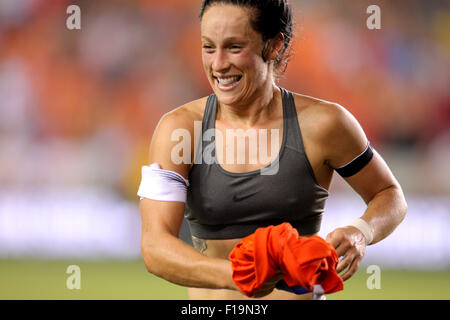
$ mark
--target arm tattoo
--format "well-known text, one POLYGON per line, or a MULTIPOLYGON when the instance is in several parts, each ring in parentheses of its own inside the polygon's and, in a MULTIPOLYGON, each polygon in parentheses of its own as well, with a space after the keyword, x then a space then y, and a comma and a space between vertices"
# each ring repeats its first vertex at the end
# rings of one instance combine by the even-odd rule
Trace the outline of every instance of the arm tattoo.
POLYGON ((195 249, 197 249, 200 253, 204 253, 207 249, 207 240, 203 239, 200 239, 196 237, 192 236, 193 245, 195 249))

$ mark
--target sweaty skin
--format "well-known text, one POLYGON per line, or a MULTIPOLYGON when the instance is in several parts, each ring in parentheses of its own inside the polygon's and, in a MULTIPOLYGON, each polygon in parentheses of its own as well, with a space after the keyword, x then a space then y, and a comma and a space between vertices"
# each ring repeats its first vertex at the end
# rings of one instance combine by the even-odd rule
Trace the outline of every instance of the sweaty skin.
MULTIPOLYGON (((223 259, 227 259, 234 246, 242 240, 240 239, 213 240, 205 239, 200 239, 193 236, 192 239, 194 248, 206 256, 223 259)), ((190 299, 250 299, 239 292, 231 290, 215 290, 199 288, 189 288, 189 295, 190 299)), ((270 129, 280 129, 278 148, 281 146, 281 142, 283 130, 283 120, 281 94, 279 90, 275 90, 274 95, 274 101, 271 113, 272 121, 264 123, 264 126, 260 125, 255 127, 270 129)), ((233 164, 224 163, 220 164, 224 169, 230 172, 247 172, 257 170, 266 166, 269 163, 258 163, 253 165, 247 164, 237 164, 235 160, 233 164)), ((312 294, 297 295, 284 291, 275 289, 270 293, 261 299, 272 299, 293 300, 312 299, 312 294)), ((322 178, 320 180, 322 186, 328 189, 330 184, 333 172, 325 166, 312 164, 316 175, 322 178)), ((305 105, 319 102, 306 96, 295 95, 295 99, 298 114, 307 108, 305 105)), ((222 121, 220 113, 220 105, 216 121, 216 128, 224 133, 226 129, 233 129, 226 121, 222 121)), ((319 156, 310 151, 312 160, 318 158, 319 156)), ((268 147, 270 150, 270 139, 268 139, 268 147)), ((224 146, 223 152, 226 156, 226 150, 224 146)), ((308 144, 304 142, 306 150, 308 144)), ((246 152, 248 152, 248 145, 246 145, 246 152)), ((303 122, 298 124, 303 126, 303 122)), ((275 156, 279 154, 276 151, 275 156)), ((249 128, 241 128, 245 130, 249 128)))
MULTIPOLYGON (((268 63, 263 62, 261 56, 263 45, 261 36, 251 28, 248 18, 249 11, 233 5, 214 5, 205 12, 202 21, 202 57, 206 75, 219 101, 215 127, 219 130, 234 129, 279 129, 281 140, 283 128, 281 96, 280 89, 275 85, 272 61, 278 57, 283 41, 276 42, 267 56, 268 63)), ((240 239, 217 240, 203 239, 193 239, 196 249, 182 242, 178 237, 184 214, 185 204, 181 202, 168 202, 143 199, 141 203, 142 231, 141 252, 148 271, 171 282, 188 287, 191 299, 247 299, 238 289, 232 280, 231 262, 226 258, 240 239)), ((355 118, 340 105, 294 93, 296 109, 306 155, 311 165, 317 183, 328 190, 333 176, 333 169, 347 164, 366 148, 367 138, 355 118)), ((345 180, 361 197, 368 206, 362 217, 371 227, 374 235, 373 243, 380 241, 390 234, 404 218, 407 208, 401 188, 383 159, 374 150, 374 157, 361 171, 345 180)), ((202 121, 207 98, 205 97, 175 109, 162 117, 154 133, 150 147, 149 163, 159 163, 162 169, 175 171, 187 179, 194 162, 194 147, 200 142, 195 140, 194 121, 202 121), (173 131, 185 128, 191 135, 191 163, 178 163, 172 162, 171 153, 178 142, 170 139, 173 131)), ((344 257, 340 262, 337 269, 343 272, 342 277, 345 281, 356 272, 365 252, 365 238, 356 227, 342 227, 331 232, 326 239, 336 248, 338 255, 344 257)), ((277 279, 273 279, 257 295, 269 299, 310 299, 312 294, 298 295, 273 289, 277 279)), ((259 161, 255 164, 220 164, 224 169, 231 172, 245 172, 257 170, 268 165, 259 161)), ((247 143, 245 153, 249 152, 247 143)))
MULTIPOLYGON (((192 299, 247 299, 237 289, 231 278, 231 263, 226 259, 234 246, 241 239, 219 240, 193 240, 198 250, 188 246, 178 239, 178 233, 183 219, 185 204, 156 201, 143 199, 141 203, 142 227, 142 251, 144 261, 149 271, 169 281, 189 287, 189 294, 192 299)), ((354 118, 344 109, 338 105, 303 95, 294 94, 299 126, 303 139, 305 151, 318 183, 328 190, 333 176, 333 167, 341 166, 350 161, 365 148, 367 141, 362 130, 354 118)), ((374 151, 374 156, 370 163, 357 174, 345 180, 349 183, 369 206, 363 217, 372 222, 375 231, 374 244, 388 235, 402 219, 403 205, 401 190, 396 185, 396 181, 389 169, 380 156, 374 151), (391 216, 385 217, 387 211, 391 216)), ((194 138, 194 121, 202 121, 206 97, 173 110, 162 118, 154 135, 150 149, 150 163, 161 163, 161 168, 175 171, 187 178, 192 164, 174 164, 170 158, 170 151, 178 142, 167 142, 167 137, 176 128, 185 128, 194 138)), ((341 272, 348 268, 347 279, 356 271, 363 254, 358 251, 364 241, 361 233, 354 227, 338 228, 330 234, 331 241, 338 242, 336 246, 339 256, 344 256, 347 264, 339 267, 341 272)), ((264 296, 269 299, 311 299, 311 294, 297 295, 275 289, 271 294, 264 296)), ((270 117, 265 115, 264 125, 275 127, 281 114, 281 103, 275 103, 270 117), (272 123, 268 118, 274 119, 272 123)), ((242 172, 254 170, 254 164, 251 168, 236 164, 225 168, 232 172, 242 172)), ((194 145, 199 142, 192 139, 191 163, 194 163, 194 145)), ((228 127, 221 121, 219 112, 216 126, 228 127)), ((274 89, 275 100, 280 99, 279 89, 274 89)))
MULTIPOLYGON (((192 237, 194 247, 200 252, 208 256, 224 259, 228 259, 229 254, 236 244, 242 240, 240 239, 212 240, 204 240, 192 237)), ((241 293, 236 291, 223 289, 215 290, 196 288, 189 288, 188 292, 189 294, 189 298, 194 300, 198 299, 202 300, 206 299, 223 300, 231 300, 250 299, 241 293)), ((262 300, 266 299, 275 300, 279 299, 286 300, 292 300, 296 299, 300 300, 312 298, 312 294, 295 295, 285 291, 274 289, 271 293, 261 298, 262 300)))
MULTIPOLYGON (((227 259, 229 254, 234 247, 242 239, 213 240, 193 238, 193 243, 196 250, 206 256, 214 258, 227 259)), ((193 138, 193 121, 202 121, 207 98, 204 98, 174 110, 170 113, 169 117, 176 117, 191 125, 187 127, 193 138), (190 118, 190 122, 185 120, 190 118)), ((189 298, 194 299, 248 299, 245 295, 235 290, 219 289, 189 288, 189 298)), ((256 123, 255 127, 268 129, 275 128, 280 130, 278 147, 281 146, 281 142, 283 127, 283 120, 281 96, 279 89, 275 89, 273 106, 269 112, 269 116, 274 120, 268 121, 266 120, 262 123, 256 123)), ((262 299, 311 299, 312 294, 297 295, 276 289, 262 299)), ((243 164, 227 164, 225 163, 221 166, 228 171, 233 172, 245 172, 259 169, 267 165, 267 163, 259 163, 255 165, 243 164)), ((328 170, 325 166, 321 166, 313 165, 318 176, 325 177, 325 179, 321 179, 322 186, 328 187, 331 180, 332 171, 328 170), (321 171, 326 169, 325 174, 321 171)), ((295 97, 298 115, 307 108, 304 104, 312 104, 318 102, 298 95, 295 97)), ((220 105, 216 121, 216 127, 220 130, 225 130, 231 128, 226 121, 221 120, 220 105)), ((192 159, 191 163, 194 163, 193 150, 198 141, 192 141, 192 159)), ((187 177, 189 169, 193 166, 189 164, 189 167, 183 175, 187 177)), ((313 159, 318 158, 318 155, 312 154, 313 159)), ((179 171, 179 168, 165 168, 170 169, 174 169, 179 171)), ((305 140, 305 150, 308 145, 305 140)), ((270 139, 267 140, 270 148, 270 139)), ((223 151, 226 156, 226 148, 223 151)), ((241 128, 245 130, 248 128, 241 128)))

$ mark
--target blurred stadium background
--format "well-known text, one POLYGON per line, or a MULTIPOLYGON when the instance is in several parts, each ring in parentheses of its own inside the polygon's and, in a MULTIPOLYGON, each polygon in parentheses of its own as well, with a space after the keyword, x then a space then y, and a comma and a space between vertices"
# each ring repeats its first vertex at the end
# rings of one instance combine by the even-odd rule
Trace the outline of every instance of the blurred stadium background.
MULTIPOLYGON (((146 164, 149 144, 156 123, 165 112, 211 92, 202 70, 198 16, 200 1, 180 0, 100 0, 92 1, 0 0, 0 299, 187 299, 186 289, 149 275, 140 258, 140 218, 136 193, 140 178, 140 167, 146 164), (81 7, 81 30, 66 29, 67 7, 73 3, 81 7), (66 269, 70 264, 81 267, 81 290, 68 290, 66 269)), ((450 299, 450 293, 450 125, 450 7, 448 1, 340 1, 292 1, 296 11, 297 31, 293 57, 281 85, 291 90, 339 103, 351 111, 360 122, 372 144, 385 159, 404 188, 409 206, 407 218, 389 238, 367 250, 363 265, 341 293, 331 295, 328 299, 450 299), (375 3, 381 7, 381 30, 368 30, 366 7, 375 3), (373 264, 381 267, 381 289, 368 290, 366 267, 373 264)), ((337 176, 333 182, 320 235, 324 236, 334 228, 350 222, 363 213, 365 203, 337 176)))

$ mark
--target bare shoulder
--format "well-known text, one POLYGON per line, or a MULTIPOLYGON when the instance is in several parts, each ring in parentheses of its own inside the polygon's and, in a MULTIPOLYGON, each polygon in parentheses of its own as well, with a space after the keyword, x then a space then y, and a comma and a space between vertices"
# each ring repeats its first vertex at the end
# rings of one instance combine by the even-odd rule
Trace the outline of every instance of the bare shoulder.
POLYGON ((345 124, 346 121, 351 121, 355 120, 351 113, 342 106, 336 103, 300 94, 294 94, 294 98, 298 117, 301 118, 306 125, 311 124, 315 127, 322 127, 321 133, 330 126, 330 130, 337 125, 341 124, 345 124))
POLYGON ((164 114, 160 119, 154 131, 150 146, 149 159, 149 163, 159 163, 162 169, 175 171, 187 178, 193 160, 188 163, 178 163, 173 159, 174 151, 183 142, 183 151, 190 147, 192 156, 193 156, 194 144, 194 133, 196 120, 202 122, 207 96, 176 108, 164 114), (181 138, 185 140, 180 141, 181 138))
POLYGON ((156 130, 161 128, 172 127, 176 127, 183 128, 189 130, 193 129, 195 121, 202 121, 204 111, 206 104, 207 97, 204 97, 197 100, 192 101, 174 109, 164 114, 159 121, 156 130))
POLYGON ((334 167, 344 164, 352 159, 362 151, 367 146, 367 139, 363 130, 355 117, 346 109, 338 103, 328 101, 300 94, 294 94, 294 96, 299 124, 302 134, 304 140, 311 145, 320 146, 324 153, 323 157, 334 167))

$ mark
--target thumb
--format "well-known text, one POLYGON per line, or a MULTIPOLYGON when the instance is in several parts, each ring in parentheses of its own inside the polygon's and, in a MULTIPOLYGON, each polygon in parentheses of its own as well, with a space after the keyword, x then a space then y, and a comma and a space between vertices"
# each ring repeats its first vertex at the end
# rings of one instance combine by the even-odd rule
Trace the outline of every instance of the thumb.
POLYGON ((335 236, 335 232, 333 231, 326 236, 326 241, 328 242, 336 249, 339 244, 339 242, 338 237, 335 236))

